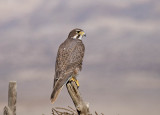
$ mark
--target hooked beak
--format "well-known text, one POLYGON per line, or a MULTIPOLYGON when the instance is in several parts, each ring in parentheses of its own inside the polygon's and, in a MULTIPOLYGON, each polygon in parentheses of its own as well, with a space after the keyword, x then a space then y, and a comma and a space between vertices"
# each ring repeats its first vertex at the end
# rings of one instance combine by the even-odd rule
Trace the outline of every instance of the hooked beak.
POLYGON ((82 36, 85 36, 86 38, 86 36, 85 32, 81 31, 79 34, 82 36))

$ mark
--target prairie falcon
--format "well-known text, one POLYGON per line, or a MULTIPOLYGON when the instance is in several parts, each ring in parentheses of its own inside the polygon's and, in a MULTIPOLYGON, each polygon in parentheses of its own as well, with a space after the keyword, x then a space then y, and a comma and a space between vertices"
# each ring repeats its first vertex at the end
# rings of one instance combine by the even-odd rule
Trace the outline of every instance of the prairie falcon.
POLYGON ((76 76, 81 69, 82 69, 82 65, 85 49, 85 47, 82 41, 83 36, 86 36, 85 32, 81 29, 75 28, 77 29, 74 29, 69 33, 68 37, 59 47, 56 59, 55 70, 54 80, 53 89, 51 96, 51 103, 54 103, 57 97, 63 86, 68 80, 72 80, 76 82, 77 86, 79 86, 78 79, 77 81, 76 76))

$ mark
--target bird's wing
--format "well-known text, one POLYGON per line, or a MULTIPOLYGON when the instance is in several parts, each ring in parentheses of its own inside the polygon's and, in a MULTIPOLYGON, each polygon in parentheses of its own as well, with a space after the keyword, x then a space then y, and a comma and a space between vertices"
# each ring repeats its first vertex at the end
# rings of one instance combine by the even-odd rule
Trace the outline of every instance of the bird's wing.
POLYGON ((68 80, 71 76, 76 68, 78 68, 80 71, 82 67, 82 64, 85 48, 82 42, 74 42, 70 44, 68 45, 70 46, 66 46, 64 45, 60 46, 57 56, 56 65, 56 72, 54 80, 54 87, 57 83, 58 86, 56 86, 58 89, 64 85, 68 80))
POLYGON ((56 99, 59 93, 62 88, 62 87, 68 80, 72 75, 76 68, 77 70, 77 67, 80 71, 82 67, 82 64, 85 48, 82 42, 77 43, 69 44, 70 45, 66 47, 66 44, 65 43, 60 46, 58 52, 56 62, 56 66, 55 71, 56 71, 54 79, 53 91, 51 95, 51 101, 53 104, 56 99))

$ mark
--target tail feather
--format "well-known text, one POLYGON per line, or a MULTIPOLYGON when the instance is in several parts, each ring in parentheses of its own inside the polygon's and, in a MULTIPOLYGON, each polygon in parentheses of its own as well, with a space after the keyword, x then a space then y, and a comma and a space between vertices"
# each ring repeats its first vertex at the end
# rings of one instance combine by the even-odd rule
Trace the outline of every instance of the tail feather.
POLYGON ((58 95, 62 89, 62 86, 61 88, 57 90, 53 89, 53 91, 51 95, 51 98, 50 98, 52 105, 56 100, 58 95))

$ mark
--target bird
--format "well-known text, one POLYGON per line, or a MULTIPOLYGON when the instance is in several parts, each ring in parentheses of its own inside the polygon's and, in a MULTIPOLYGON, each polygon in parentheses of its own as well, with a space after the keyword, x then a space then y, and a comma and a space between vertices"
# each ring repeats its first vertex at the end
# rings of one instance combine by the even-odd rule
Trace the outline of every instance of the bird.
POLYGON ((52 105, 56 100, 58 95, 62 89, 64 85, 65 84, 69 81, 73 81, 76 83, 77 87, 79 87, 79 83, 76 77, 82 69, 82 65, 85 49, 85 47, 82 41, 82 38, 87 35, 85 33, 82 29, 76 28, 72 30, 71 30, 67 38, 59 47, 57 54, 55 66, 55 71, 53 87, 52 93, 50 98, 52 105))

